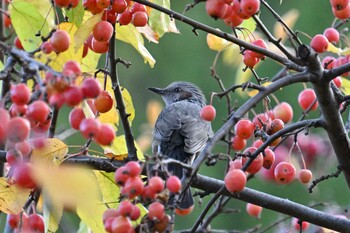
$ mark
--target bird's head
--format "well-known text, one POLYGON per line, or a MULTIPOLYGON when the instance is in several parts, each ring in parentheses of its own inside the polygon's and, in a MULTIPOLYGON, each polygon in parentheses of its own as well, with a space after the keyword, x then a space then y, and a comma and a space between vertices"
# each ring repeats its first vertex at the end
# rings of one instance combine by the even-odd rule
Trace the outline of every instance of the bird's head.
POLYGON ((153 87, 148 89, 162 96, 163 100, 165 101, 166 105, 172 104, 172 103, 184 100, 192 101, 197 103, 201 106, 204 106, 206 104, 206 100, 201 90, 195 85, 191 83, 187 82, 174 82, 170 84, 170 85, 163 89, 159 88, 155 88, 153 87))

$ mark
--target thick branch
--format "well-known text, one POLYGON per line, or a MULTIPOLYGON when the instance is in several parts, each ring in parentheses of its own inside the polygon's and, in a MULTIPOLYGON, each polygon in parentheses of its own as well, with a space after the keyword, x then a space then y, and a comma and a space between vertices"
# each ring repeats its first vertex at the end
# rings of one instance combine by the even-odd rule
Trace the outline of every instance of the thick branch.
MULTIPOLYGON (((284 199, 277 197, 261 192, 249 188, 245 188, 242 192, 236 193, 230 193, 226 192, 224 195, 230 196, 236 199, 246 202, 258 205, 271 210, 293 216, 303 221, 306 221, 311 223, 317 225, 341 232, 350 232, 350 220, 336 217, 335 215, 331 214, 327 214, 317 210, 302 205, 291 201, 287 199, 284 199)), ((201 175, 197 175, 194 179, 192 183, 192 187, 202 189, 214 193, 218 192, 224 184, 224 182, 216 179, 201 175)))
POLYGON ((292 62, 288 59, 284 57, 280 56, 273 52, 251 44, 251 43, 246 42, 235 37, 225 32, 220 31, 214 28, 196 21, 181 14, 153 3, 153 2, 145 0, 136 0, 134 1, 145 5, 155 9, 164 13, 168 15, 172 18, 174 18, 192 26, 194 29, 198 29, 212 34, 225 39, 238 45, 250 50, 263 54, 268 57, 294 70, 301 71, 305 70, 299 66, 304 64, 296 64, 292 62))

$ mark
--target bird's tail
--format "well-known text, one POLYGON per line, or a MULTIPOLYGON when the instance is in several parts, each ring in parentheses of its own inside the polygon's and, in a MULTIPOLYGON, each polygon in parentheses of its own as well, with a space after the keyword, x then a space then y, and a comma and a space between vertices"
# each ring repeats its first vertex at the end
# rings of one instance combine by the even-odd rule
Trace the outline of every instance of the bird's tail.
MULTIPOLYGON (((194 205, 194 201, 190 188, 187 188, 182 194, 175 207, 178 209, 188 209, 190 208, 194 205)), ((191 159, 191 155, 184 152, 183 148, 180 147, 176 147, 167 154, 168 157, 182 162, 185 163, 189 163, 191 159)), ((176 175, 181 180, 184 174, 182 165, 174 164, 169 164, 168 166, 168 170, 172 175, 176 175)), ((173 203, 173 196, 170 196, 169 203, 173 203)))

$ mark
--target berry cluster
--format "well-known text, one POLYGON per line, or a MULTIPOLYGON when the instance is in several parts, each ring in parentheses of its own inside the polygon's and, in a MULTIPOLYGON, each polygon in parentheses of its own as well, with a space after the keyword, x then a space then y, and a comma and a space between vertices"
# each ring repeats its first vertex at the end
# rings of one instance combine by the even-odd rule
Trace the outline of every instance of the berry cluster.
POLYGON ((248 19, 259 11, 260 7, 260 0, 206 0, 206 10, 208 15, 216 19, 219 18, 223 20, 228 26, 233 27, 239 26, 243 21, 243 20, 248 19))
POLYGON ((36 213, 31 214, 28 216, 24 213, 22 214, 10 214, 8 218, 8 223, 11 228, 13 228, 15 233, 24 232, 34 232, 38 233, 45 232, 44 221, 43 217, 40 215, 36 213))
POLYGON ((84 48, 83 57, 85 57, 89 49, 97 53, 106 53, 109 48, 109 41, 113 34, 113 28, 112 24, 114 24, 117 22, 121 25, 127 25, 130 23, 137 27, 142 27, 146 25, 148 21, 148 17, 145 6, 138 3, 134 3, 129 0, 115 0, 111 1, 101 0, 84 0, 83 3, 85 9, 95 14, 99 13, 104 11, 101 21, 97 23, 94 27, 93 32, 88 38, 84 44, 84 48))
POLYGON ((122 201, 117 209, 110 209, 105 212, 103 219, 106 231, 114 233, 121 232, 129 232, 133 227, 130 222, 138 220, 140 216, 140 211, 133 203, 141 202, 144 204, 149 204, 147 217, 142 220, 147 221, 153 223, 151 224, 157 232, 161 232, 167 227, 170 217, 165 214, 165 208, 164 203, 165 201, 162 194, 165 190, 175 194, 181 192, 181 182, 178 177, 174 176, 167 177, 166 183, 160 176, 154 176, 149 179, 147 185, 144 184, 140 176, 141 174, 141 167, 139 163, 134 161, 132 161, 116 170, 114 178, 117 185, 122 187, 121 192, 122 196, 127 199, 122 201), (122 225, 124 230, 118 228, 122 225))

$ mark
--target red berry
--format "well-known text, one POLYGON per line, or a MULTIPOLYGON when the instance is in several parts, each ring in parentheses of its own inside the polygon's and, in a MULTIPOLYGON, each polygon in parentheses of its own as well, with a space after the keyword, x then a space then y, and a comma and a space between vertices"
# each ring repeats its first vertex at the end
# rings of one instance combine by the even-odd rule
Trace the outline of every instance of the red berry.
POLYGON ((275 118, 280 119, 285 123, 289 123, 293 118, 293 110, 290 104, 286 102, 281 102, 281 103, 275 106, 273 110, 273 111, 275 118))
POLYGON ((286 162, 281 162, 275 167, 274 172, 275 179, 278 183, 283 184, 287 184, 293 181, 295 177, 296 173, 296 170, 293 164, 286 162))
POLYGON ((239 17, 239 15, 234 11, 232 11, 230 15, 224 19, 225 24, 231 27, 236 27, 240 25, 243 21, 243 19, 239 17))
POLYGON ((29 137, 30 129, 30 125, 29 121, 21 117, 12 117, 14 118, 10 119, 7 125, 7 135, 9 140, 13 142, 21 142, 25 140, 29 137))
POLYGON ((79 104, 83 99, 83 94, 81 88, 80 88, 77 86, 71 86, 63 93, 65 102, 68 106, 73 107, 79 104))
POLYGON ((304 231, 308 229, 310 225, 310 223, 308 222, 303 221, 299 221, 299 219, 295 218, 292 219, 292 223, 293 225, 295 230, 300 231, 300 230, 304 231))
POLYGON ((121 216, 127 217, 131 215, 133 205, 130 201, 126 200, 125 200, 121 202, 118 207, 118 214, 121 216))
POLYGON ((338 9, 334 7, 332 7, 332 11, 335 17, 342 20, 348 19, 350 16, 350 4, 348 4, 345 8, 341 9, 338 9))
POLYGON ((132 6, 130 10, 131 13, 134 14, 137 12, 146 12, 146 6, 142 4, 135 2, 132 6))
POLYGON ((164 205, 158 202, 155 202, 151 203, 148 209, 148 218, 151 220, 158 220, 158 221, 162 219, 165 213, 165 210, 164 205))
POLYGON ((87 78, 86 80, 85 78, 81 86, 82 91, 85 98, 95 98, 99 95, 101 90, 99 82, 96 79, 92 78, 87 78))
POLYGON ((328 43, 329 43, 327 38, 324 35, 318 34, 317 35, 313 37, 310 43, 310 46, 318 53, 322 53, 327 51, 328 47, 328 43))
POLYGON ((110 4, 110 0, 96 0, 96 6, 101 9, 103 9, 108 8, 110 4))
MULTIPOLYGON (((258 155, 252 162, 248 167, 246 170, 248 173, 253 174, 257 173, 262 168, 264 160, 262 153, 259 153, 258 155)), ((251 154, 258 148, 253 147, 249 147, 245 149, 243 153, 249 155, 247 154, 251 154)), ((244 166, 247 161, 248 161, 249 157, 242 157, 242 166, 244 166)))
POLYGON ((343 77, 339 76, 335 78, 334 77, 333 81, 335 85, 339 88, 342 86, 342 78, 343 77))
POLYGON ((123 13, 118 15, 117 19, 120 25, 129 25, 127 24, 131 23, 132 19, 132 13, 130 11, 126 11, 123 13))
POLYGON ((244 52, 243 57, 243 63, 248 67, 252 68, 259 62, 259 58, 255 56, 253 52, 249 50, 248 50, 244 52))
POLYGON ((226 174, 224 181, 226 189, 230 192, 239 192, 243 190, 246 184, 247 180, 246 174, 241 170, 239 169, 233 169, 226 174))
POLYGON ((27 110, 26 113, 27 118, 32 121, 42 123, 40 122, 45 122, 48 118, 51 110, 50 109, 46 102, 45 102, 41 100, 36 100, 29 105, 27 110))
POLYGON ((79 126, 79 130, 84 137, 88 139, 88 138, 93 137, 95 137, 99 132, 101 124, 97 119, 93 118, 86 118, 82 120, 79 126))
POLYGON ((18 37, 15 37, 14 40, 14 44, 18 49, 23 50, 24 49, 22 44, 18 37))
POLYGON ((20 222, 21 216, 20 218, 20 214, 9 214, 8 217, 7 221, 8 221, 9 226, 14 229, 17 228, 18 228, 20 222))
POLYGON ((115 132, 112 126, 111 126, 107 124, 102 124, 100 127, 100 128, 97 135, 96 134, 95 138, 94 138, 97 143, 103 146, 106 146, 111 145, 115 137, 115 132))
POLYGON ((211 121, 215 118, 216 114, 216 112, 215 108, 211 105, 207 105, 205 106, 201 109, 200 114, 201 118, 207 121, 211 121))
MULTIPOLYGON (((267 49, 267 45, 264 40, 260 39, 253 41, 252 44, 262 48, 267 49)), ((260 59, 264 59, 265 57, 265 55, 252 51, 252 55, 260 59)))
POLYGON ((27 223, 29 228, 34 232, 45 232, 44 220, 42 216, 38 214, 32 214, 28 216, 28 221, 27 223))
POLYGON ((129 199, 132 199, 136 197, 136 196, 140 196, 142 194, 144 187, 144 185, 142 180, 139 176, 135 176, 127 179, 124 186, 122 190, 122 194, 126 195, 129 199))
POLYGON ((129 176, 133 177, 138 176, 141 174, 141 167, 139 163, 140 162, 133 161, 128 162, 125 166, 125 170, 129 175, 129 176))
POLYGON ((173 175, 168 178, 166 182, 166 186, 169 191, 173 193, 179 193, 181 191, 181 187, 182 187, 181 181, 178 177, 173 175))
POLYGON ((338 29, 332 28, 328 28, 324 31, 323 35, 327 38, 329 42, 334 43, 338 43, 340 36, 338 31, 336 30, 338 29))
POLYGON ((349 0, 330 0, 330 2, 333 8, 337 8, 335 9, 340 10, 346 8, 349 4, 349 0))
POLYGON ((13 178, 18 186, 31 189, 35 187, 36 185, 33 179, 32 174, 32 165, 29 163, 24 162, 17 165, 16 166, 14 169, 13 174, 13 178))
POLYGON ((260 7, 260 0, 241 0, 240 6, 243 14, 251 16, 255 14, 259 11, 260 7))
POLYGON ((23 105, 27 104, 30 100, 31 96, 31 92, 27 85, 25 83, 21 83, 11 87, 10 93, 10 97, 12 102, 18 105, 23 105))
POLYGON ((125 217, 121 216, 119 216, 113 219, 112 224, 111 229, 113 233, 128 233, 133 231, 133 227, 129 219, 125 217))
POLYGON ((235 149, 233 150, 238 151, 243 150, 246 146, 246 140, 237 136, 235 136, 232 140, 232 145, 231 143, 232 149, 235 149))
POLYGON ((10 116, 8 111, 5 109, 0 107, 0 123, 1 121, 0 128, 0 143, 6 142, 5 141, 7 137, 7 126, 10 120, 10 116))
POLYGON ((298 178, 301 183, 306 184, 310 182, 312 178, 312 172, 310 170, 306 169, 301 169, 298 174, 298 178))
POLYGON ((240 119, 235 126, 235 133, 237 137, 244 139, 248 139, 253 136, 255 128, 255 126, 253 122, 249 120, 245 119, 240 119))
POLYGON ((104 224, 109 218, 114 218, 118 216, 119 216, 118 210, 114 209, 107 209, 103 214, 102 219, 104 224))
POLYGON ((313 110, 317 109, 318 105, 318 104, 317 100, 316 95, 313 89, 306 89, 301 92, 300 93, 298 97, 298 102, 302 109, 305 110, 309 109, 313 110))
POLYGON ((16 143, 15 148, 15 149, 19 150, 22 154, 23 156, 27 156, 31 153, 32 149, 32 148, 31 144, 27 141, 22 141, 24 142, 20 142, 16 143))
POLYGON ((51 43, 46 41, 47 42, 43 42, 40 47, 41 51, 45 54, 50 54, 53 50, 52 44, 51 43))
POLYGON ((139 12, 135 12, 132 16, 132 21, 131 21, 134 26, 137 27, 143 27, 147 25, 148 20, 148 16, 146 12, 138 11, 139 12))
POLYGON ((89 11, 93 14, 97 14, 103 11, 103 9, 99 8, 96 3, 96 0, 83 0, 82 5, 83 3, 84 8, 89 11))
MULTIPOLYGON (((112 9, 115 13, 120 14, 124 12, 127 8, 127 4, 125 0, 114 0, 112 3, 112 9)), ((134 5, 136 4, 135 2, 134 5)))
POLYGON ((138 220, 141 215, 141 211, 140 211, 139 207, 138 207, 135 205, 133 205, 132 208, 132 210, 129 217, 130 217, 131 220, 134 221, 138 220))
POLYGON ((66 101, 65 102, 65 98, 64 94, 60 93, 56 93, 52 94, 49 98, 49 105, 58 109, 62 107, 66 101))
POLYGON ((111 95, 108 91, 101 91, 99 95, 96 98, 94 102, 94 106, 95 106, 97 111, 101 113, 105 113, 112 109, 113 105, 113 99, 111 95))
POLYGON ((85 120, 85 115, 82 108, 75 108, 73 109, 72 109, 69 115, 69 122, 72 128, 78 130, 79 130, 80 124, 81 123, 84 118, 85 120))
POLYGON ((284 128, 284 122, 280 119, 274 119, 269 126, 267 130, 267 132, 270 136, 271 135, 279 131, 284 128))
POLYGON ((67 61, 64 65, 63 70, 69 70, 73 71, 73 72, 76 76, 80 76, 81 74, 81 68, 79 63, 75 61, 71 60, 69 61, 67 61))
POLYGON ((126 167, 124 166, 120 167, 116 170, 114 177, 115 183, 120 186, 124 186, 125 182, 130 178, 129 174, 126 171, 126 167))
POLYGON ((149 179, 148 186, 151 191, 155 193, 159 193, 163 191, 164 187, 164 183, 163 179, 158 176, 154 176, 149 179))
POLYGON ((61 8, 68 7, 68 6, 70 2, 70 0, 54 0, 55 5, 61 8))
POLYGON ((253 121, 254 125, 258 126, 260 129, 264 127, 266 128, 270 123, 271 119, 272 120, 268 114, 264 113, 259 113, 261 114, 257 114, 253 119, 253 121))
POLYGON ((22 153, 17 149, 9 149, 6 153, 6 159, 7 163, 11 166, 16 164, 18 162, 16 161, 21 161, 23 157, 22 153))
POLYGON ((50 41, 53 49, 56 53, 64 52, 67 50, 68 50, 70 43, 70 38, 69 34, 65 31, 61 30, 58 30, 52 34, 50 41))
POLYGON ((108 42, 112 36, 113 32, 113 28, 112 24, 107 21, 100 21, 94 26, 93 31, 93 37, 99 42, 108 42))
POLYGON ((222 1, 220 0, 207 0, 206 3, 206 11, 208 15, 214 18, 222 18, 224 17, 228 7, 229 6, 222 1))
POLYGON ((268 148, 264 150, 264 153, 265 155, 263 159, 263 166, 265 169, 269 169, 271 167, 275 160, 275 153, 270 149, 268 148))
POLYGON ((247 203, 246 208, 247 213, 251 216, 256 218, 260 218, 262 210, 262 207, 260 206, 249 203, 247 203))

